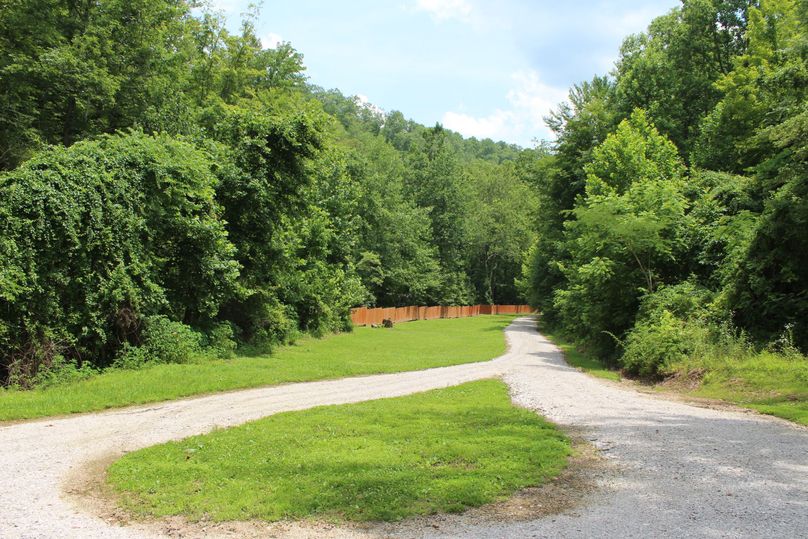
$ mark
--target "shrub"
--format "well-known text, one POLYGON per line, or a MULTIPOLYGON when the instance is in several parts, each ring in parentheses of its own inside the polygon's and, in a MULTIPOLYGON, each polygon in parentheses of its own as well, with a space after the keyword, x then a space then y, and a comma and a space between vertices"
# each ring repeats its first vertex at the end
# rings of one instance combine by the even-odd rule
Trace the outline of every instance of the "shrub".
POLYGON ((624 353, 621 359, 621 363, 625 371, 630 374, 648 378, 655 378, 670 372, 671 366, 687 359, 693 351, 697 337, 693 327, 684 321, 676 317, 669 310, 662 310, 660 314, 652 319, 640 322, 628 333, 624 341, 624 353))
POLYGON ((671 286, 662 286, 652 294, 646 295, 642 300, 634 326, 627 334, 623 342, 624 353, 619 362, 627 374, 653 378, 671 373, 674 369, 697 353, 702 355, 717 342, 722 327, 709 322, 709 306, 714 297, 713 293, 690 280, 671 286))
POLYGON ((112 365, 112 368, 131 370, 135 370, 145 367, 150 361, 152 357, 146 347, 140 346, 135 346, 128 343, 125 343, 119 352, 112 365))
POLYGON ((668 311, 673 315, 683 320, 709 316, 709 306, 714 298, 714 293, 707 289, 700 286, 692 281, 688 280, 671 286, 662 286, 653 293, 648 295, 643 298, 638 314, 640 320, 660 315, 664 311, 668 311))
POLYGON ((14 171, 0 175, 0 351, 0 378, 36 377, 40 364, 46 367, 56 353, 41 354, 51 348, 68 359, 89 358, 100 367, 117 355, 126 343, 137 344, 142 340, 139 321, 145 316, 159 314, 197 324, 214 317, 222 302, 232 296, 237 287, 238 266, 214 197, 215 178, 206 155, 186 142, 165 136, 152 137, 136 132, 77 143, 69 148, 52 147, 40 153, 14 171))
POLYGON ((236 349, 235 333, 232 324, 228 322, 221 322, 214 325, 206 334, 205 343, 206 352, 220 359, 227 359, 232 357, 236 349))
POLYGON ((77 362, 65 359, 62 355, 57 355, 47 368, 40 368, 32 381, 32 385, 38 387, 45 387, 74 382, 90 378, 99 372, 86 361, 79 366, 77 362))
POLYGON ((118 368, 136 369, 151 363, 186 363, 202 352, 202 335, 182 323, 173 321, 162 315, 146 317, 142 332, 143 340, 139 346, 134 346, 127 343, 122 349, 113 365, 118 368))
POLYGON ((31 342, 25 347, 17 350, 11 355, 8 367, 7 386, 19 389, 28 389, 39 386, 44 387, 86 379, 97 373, 87 361, 79 364, 78 360, 66 359, 61 353, 62 346, 47 337, 35 342, 31 342))
POLYGON ((186 363, 194 356, 199 354, 202 350, 202 336, 183 323, 173 321, 165 316, 159 315, 146 318, 143 345, 150 353, 156 362, 163 363, 186 363))
POLYGON ((271 292, 256 290, 251 293, 243 300, 230 302, 224 306, 221 315, 226 319, 233 322, 238 331, 238 338, 242 341, 261 348, 267 348, 292 341, 296 336, 298 329, 296 314, 293 307, 281 304, 271 292))

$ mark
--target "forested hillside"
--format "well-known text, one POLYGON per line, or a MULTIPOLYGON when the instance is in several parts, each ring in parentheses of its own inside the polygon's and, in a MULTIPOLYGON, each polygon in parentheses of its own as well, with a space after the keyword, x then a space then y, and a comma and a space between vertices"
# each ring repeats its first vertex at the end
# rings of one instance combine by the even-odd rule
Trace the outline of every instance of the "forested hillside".
POLYGON ((515 145, 466 139, 439 126, 428 128, 313 84, 306 77, 302 54, 287 43, 264 49, 253 28, 258 14, 247 15, 238 33, 228 32, 223 16, 203 11, 186 0, 13 0, 0 8, 0 319, 0 380, 7 385, 26 387, 89 374, 104 366, 132 368, 155 362, 181 362, 198 353, 227 356, 238 342, 264 347, 286 342, 299 331, 320 334, 349 327, 349 308, 360 305, 514 303, 520 299, 514 283, 533 235, 537 198, 529 181, 532 157, 515 145))
MULTIPOLYGON (((637 375, 652 376, 668 374, 685 364, 719 358, 740 361, 764 347, 772 358, 798 358, 808 345, 808 2, 791 0, 686 0, 682 6, 654 20, 646 32, 626 38, 613 72, 572 87, 569 103, 561 105, 548 120, 558 138, 553 151, 543 157, 545 175, 534 184, 539 197, 538 236, 526 263, 525 289, 549 326, 561 329, 593 353, 637 375)), ((784 367, 771 363, 766 365, 764 379, 784 367)), ((805 367, 798 382, 805 394, 805 367)))
POLYGON ((689 0, 652 23, 645 33, 626 37, 613 72, 576 85, 547 120, 557 140, 528 149, 489 140, 466 139, 438 125, 429 128, 317 84, 306 76, 303 55, 287 42, 265 49, 255 33, 256 12, 245 17, 238 32, 227 31, 224 18, 185 0, 11 0, 0 11, 0 379, 7 386, 28 387, 109 367, 134 368, 156 362, 181 362, 198 353, 226 356, 239 344, 268 347, 289 341, 299 331, 320 335, 349 328, 350 307, 532 302, 548 327, 562 331, 592 353, 635 375, 657 377, 695 358, 757 354, 763 348, 778 357, 799 357, 808 347, 808 4, 803 0, 689 0))

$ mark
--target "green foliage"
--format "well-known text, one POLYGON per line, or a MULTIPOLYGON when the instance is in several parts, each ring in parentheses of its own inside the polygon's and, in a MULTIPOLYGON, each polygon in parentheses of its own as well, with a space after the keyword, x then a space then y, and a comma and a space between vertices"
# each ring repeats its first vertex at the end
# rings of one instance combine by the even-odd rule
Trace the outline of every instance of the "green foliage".
POLYGON ((221 315, 239 325, 242 337, 257 344, 268 345, 286 342, 298 327, 319 334, 345 328, 350 307, 362 302, 364 292, 351 264, 353 248, 351 229, 356 218, 356 193, 339 155, 321 150, 324 143, 324 115, 310 102, 295 111, 284 111, 271 115, 240 109, 226 113, 216 124, 217 137, 223 145, 223 161, 228 164, 217 169, 221 180, 216 196, 223 203, 229 236, 237 248, 236 256, 242 266, 241 281, 246 293, 226 304, 221 315))
POLYGON ((523 294, 532 305, 539 308, 547 324, 559 324, 562 316, 555 305, 555 291, 565 286, 566 278, 564 270, 570 256, 564 241, 564 222, 568 220, 577 198, 583 194, 587 177, 584 167, 590 160, 594 149, 618 123, 613 104, 614 85, 607 77, 595 77, 592 81, 574 85, 569 91, 569 104, 563 102, 547 119, 548 126, 556 133, 557 141, 552 151, 544 146, 523 154, 517 170, 527 184, 535 186, 538 197, 538 208, 536 220, 537 239, 528 253, 523 271, 523 294))
POLYGON ((571 261, 563 268, 567 285, 554 293, 554 305, 561 317, 564 329, 606 357, 614 353, 616 340, 631 327, 642 294, 652 292, 668 276, 657 268, 674 266, 684 248, 687 229, 686 211, 687 201, 683 192, 683 168, 672 145, 649 124, 641 111, 635 111, 631 118, 623 122, 593 153, 593 161, 587 167, 586 192, 572 212, 576 219, 566 222, 565 246, 571 261))
POLYGON ((217 322, 205 333, 203 347, 208 353, 212 353, 215 358, 222 359, 228 359, 234 356, 237 347, 236 336, 233 326, 230 322, 217 322))
POLYGON ((749 3, 743 0, 687 0, 678 8, 652 22, 647 32, 627 38, 622 46, 620 59, 617 63, 617 81, 616 88, 618 107, 622 114, 627 115, 635 108, 644 108, 661 132, 675 143, 683 155, 688 155, 698 133, 698 127, 703 117, 709 113, 720 99, 720 92, 714 85, 715 81, 730 70, 733 57, 743 49, 746 24, 746 13, 749 3))
MULTIPOLYGON (((45 388, 57 385, 69 384, 79 382, 97 375, 98 371, 93 368, 90 364, 86 362, 79 367, 76 362, 67 360, 62 355, 56 355, 46 368, 40 368, 32 379, 28 380, 21 380, 25 383, 30 383, 31 386, 45 388)), ((23 386, 18 386, 13 379, 10 385, 12 387, 25 387, 23 386)))
POLYGON ((194 355, 200 353, 202 336, 183 323, 173 321, 164 316, 154 316, 146 318, 142 345, 148 350, 148 354, 152 361, 163 363, 184 363, 189 361, 194 355))
POLYGON ((98 365, 112 358, 124 343, 138 343, 140 322, 144 315, 163 313, 177 320, 200 321, 215 315, 220 304, 235 292, 238 270, 213 193, 216 183, 206 156, 189 144, 166 136, 150 137, 136 132, 45 151, 13 172, 0 176, 0 212, 9 217, 0 222, 0 235, 11 252, 0 297, 3 327, 0 349, 4 369, 9 377, 34 376, 40 363, 49 363, 48 355, 61 354, 68 358, 92 358, 98 365))
POLYGON ((755 3, 688 0, 680 7, 653 22, 646 33, 627 38, 612 81, 600 78, 572 88, 570 105, 561 106, 548 121, 558 136, 553 155, 531 170, 539 197, 538 238, 528 252, 521 284, 532 303, 541 306, 546 325, 574 337, 585 349, 637 376, 656 377, 682 371, 684 365, 709 357, 750 358, 787 328, 797 348, 808 347, 804 319, 808 312, 805 233, 808 215, 804 202, 806 173, 808 41, 805 2, 771 0, 755 3), (699 166, 687 169, 679 155, 699 166))
POLYGON ((530 411, 512 406, 505 383, 489 380, 404 397, 280 414, 235 428, 133 452, 110 466, 108 478, 127 508, 142 515, 183 515, 191 519, 208 518, 213 520, 335 518, 352 521, 399 520, 412 515, 460 511, 505 497, 518 489, 549 481, 564 468, 570 451, 568 440, 554 427, 530 411), (245 508, 244 499, 253 500, 245 508))
POLYGON ((114 359, 134 366, 155 360, 142 343, 146 317, 160 316, 204 334, 205 354, 228 356, 235 342, 266 348, 294 340, 300 330, 318 335, 348 329, 349 308, 359 305, 455 304, 528 301, 541 309, 546 323, 573 336, 603 359, 620 363, 618 342, 666 337, 676 325, 651 304, 660 301, 677 321, 730 319, 761 346, 791 327, 797 347, 808 348, 808 262, 805 258, 808 55, 808 10, 802 0, 688 0, 624 42, 614 73, 575 85, 547 121, 557 141, 527 150, 492 140, 466 139, 437 125, 431 129, 338 92, 307 85, 302 55, 287 42, 265 50, 256 32, 258 11, 251 7, 237 31, 229 31, 225 17, 185 1, 154 0, 83 2, 34 0, 6 2, 0 12, 0 315, 0 378, 27 387, 45 373, 105 367, 114 359), (685 314, 669 295, 680 285, 698 288, 699 314, 685 314))
POLYGON ((806 100, 805 84, 808 79, 806 64, 806 33, 800 28, 805 16, 799 14, 798 2, 791 0, 768 0, 749 8, 749 20, 746 35, 747 49, 733 59, 733 69, 714 82, 724 97, 704 119, 694 152, 694 159, 697 164, 719 170, 740 172, 759 163, 771 150, 765 137, 755 136, 759 130, 788 116, 806 100))
POLYGON ((744 327, 750 328, 759 338, 772 338, 788 324, 793 324, 797 345, 808 350, 808 327, 805 317, 808 307, 808 238, 805 233, 808 226, 808 151, 808 113, 803 113, 784 126, 794 130, 780 141, 786 148, 788 162, 782 164, 778 176, 786 182, 769 198, 753 232, 746 255, 738 266, 728 300, 736 312, 736 320, 744 327))
POLYGON ((363 283, 371 295, 370 303, 382 306, 424 304, 435 304, 440 296, 441 274, 436 248, 432 243, 431 229, 428 212, 405 197, 403 180, 405 168, 402 155, 380 136, 359 133, 354 140, 357 147, 351 150, 348 172, 361 189, 358 211, 361 218, 359 236, 359 259, 357 267, 363 283))
POLYGON ((147 368, 136 370, 108 369, 86 380, 29 390, 0 390, 0 421, 103 410, 108 408, 161 401, 214 392, 289 383, 416 370, 489 360, 506 352, 503 329, 513 321, 513 316, 496 315, 453 319, 442 319, 398 324, 391 330, 380 330, 364 327, 355 328, 353 332, 334 335, 321 339, 303 335, 295 344, 275 348, 269 356, 262 351, 247 349, 232 359, 220 360, 205 352, 191 363, 171 364, 149 363, 144 348, 135 348, 140 355, 138 365, 146 363, 147 368))
POLYGON ((537 201, 529 187, 517 177, 514 167, 475 161, 468 172, 469 176, 476 179, 473 185, 473 203, 470 210, 475 217, 469 225, 471 245, 468 252, 471 258, 470 274, 478 287, 476 296, 488 304, 512 304, 521 303, 514 276, 519 275, 523 258, 533 239, 532 215, 536 211, 537 201))
POLYGON ((638 313, 638 319, 650 319, 658 317, 667 312, 681 319, 694 318, 704 318, 711 315, 709 307, 714 297, 713 292, 701 286, 692 280, 688 280, 673 285, 661 287, 653 293, 644 297, 638 313))
POLYGON ((11 169, 45 144, 69 144, 91 135, 138 126, 150 131, 163 130, 173 133, 181 132, 188 126, 189 114, 187 100, 181 91, 193 46, 189 3, 158 0, 108 0, 104 2, 71 2, 63 0, 5 1, 0 16, 0 109, 0 169, 11 169))
POLYGON ((415 139, 406 159, 408 172, 405 178, 405 193, 420 206, 428 209, 432 237, 437 250, 437 256, 441 266, 441 295, 438 304, 461 305, 473 303, 474 295, 465 268, 466 253, 470 243, 469 225, 470 213, 470 193, 463 189, 464 174, 456 156, 451 150, 449 137, 440 125, 423 132, 420 137, 415 139))
POLYGON ((627 335, 624 344, 624 352, 621 358, 621 366, 630 374, 647 378, 652 378, 672 373, 672 366, 683 361, 693 352, 691 339, 686 324, 666 309, 662 309, 659 313, 636 324, 627 335))

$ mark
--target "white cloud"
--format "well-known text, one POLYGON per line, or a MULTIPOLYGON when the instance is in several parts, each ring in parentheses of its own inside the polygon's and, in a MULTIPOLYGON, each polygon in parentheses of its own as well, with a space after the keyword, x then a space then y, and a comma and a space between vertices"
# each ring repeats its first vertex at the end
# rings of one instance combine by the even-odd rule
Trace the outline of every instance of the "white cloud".
POLYGON ((270 32, 261 37, 261 41, 263 48, 268 49, 273 49, 277 47, 280 43, 284 41, 281 36, 272 32, 270 32))
POLYGON ((416 11, 423 11, 428 13, 437 21, 444 21, 454 19, 464 22, 469 22, 473 10, 472 6, 465 0, 416 0, 415 7, 416 11))
POLYGON ((568 96, 566 91, 549 85, 541 81, 539 74, 534 70, 516 71, 512 76, 514 84, 506 96, 509 107, 502 109, 497 109, 487 116, 477 117, 460 112, 450 111, 443 115, 442 122, 445 127, 467 136, 507 141, 527 146, 534 139, 552 139, 552 133, 544 123, 544 117, 568 96))
POLYGON ((370 102, 369 98, 363 94, 356 94, 353 98, 354 102, 358 105, 366 109, 379 116, 384 116, 384 110, 370 102))
POLYGON ((483 117, 475 117, 464 113, 450 112, 445 113, 442 119, 443 125, 451 130, 456 131, 467 137, 502 139, 509 129, 509 124, 513 124, 513 115, 511 111, 497 109, 490 115, 483 117))

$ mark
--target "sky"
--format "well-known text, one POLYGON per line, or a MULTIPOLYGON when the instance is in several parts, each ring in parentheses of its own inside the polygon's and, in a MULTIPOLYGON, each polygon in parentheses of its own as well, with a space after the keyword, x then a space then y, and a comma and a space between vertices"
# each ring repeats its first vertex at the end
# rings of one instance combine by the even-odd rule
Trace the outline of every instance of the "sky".
MULTIPOLYGON (((649 22, 679 4, 679 0, 531 0, 360 0, 345 2, 322 0, 264 0, 255 29, 267 48, 285 40, 303 54, 309 82, 328 89, 336 88, 349 96, 355 95, 386 111, 398 110, 411 119, 429 126, 439 123, 464 135, 505 141, 527 147, 553 136, 542 119, 565 98, 570 85, 611 71, 622 41, 627 35, 645 30, 649 22)), ((226 14, 230 28, 237 30, 241 14, 247 10, 250 0, 211 0, 214 8, 226 14)))

